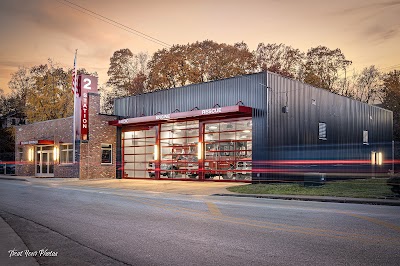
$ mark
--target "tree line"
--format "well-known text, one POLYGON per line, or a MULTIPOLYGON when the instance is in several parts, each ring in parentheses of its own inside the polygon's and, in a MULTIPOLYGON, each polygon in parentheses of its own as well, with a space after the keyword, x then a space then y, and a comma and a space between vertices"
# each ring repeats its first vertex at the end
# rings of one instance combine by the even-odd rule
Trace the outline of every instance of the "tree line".
MULTIPOLYGON (((110 59, 107 82, 99 87, 102 98, 102 112, 112 113, 113 101, 116 97, 121 97, 192 84, 210 81, 263 71, 271 71, 289 78, 301 81, 320 88, 370 104, 380 103, 383 107, 393 111, 394 117, 394 138, 400 141, 400 70, 395 70, 384 73, 373 65, 362 69, 359 73, 355 73, 350 70, 353 61, 346 58, 340 49, 330 49, 324 46, 312 47, 306 52, 284 44, 267 44, 261 43, 251 52, 246 43, 240 42, 233 45, 207 40, 183 45, 176 45, 159 50, 152 55, 141 52, 135 53, 126 48, 115 51, 110 59)), ((29 68, 21 67, 13 74, 8 85, 12 92, 9 96, 0 92, 0 114, 5 114, 11 111, 21 112, 26 115, 29 122, 33 122, 70 116, 73 111, 73 99, 71 91, 71 83, 72 69, 65 70, 50 60, 45 64, 29 68)), ((85 69, 81 69, 77 72, 89 74, 85 69)))
MULTIPOLYGON (((22 115, 27 118, 29 122, 35 122, 61 118, 72 116, 73 112, 72 75, 72 69, 65 70, 56 63, 55 64, 50 58, 46 64, 42 64, 28 68, 24 66, 19 67, 17 71, 12 74, 8 86, 11 90, 11 94, 6 96, 0 88, 0 115, 5 115, 10 113, 14 113, 18 116, 22 115)), ((86 69, 80 69, 76 72, 80 74, 90 74, 86 69)), ((95 72, 91 74, 97 75, 95 72)))

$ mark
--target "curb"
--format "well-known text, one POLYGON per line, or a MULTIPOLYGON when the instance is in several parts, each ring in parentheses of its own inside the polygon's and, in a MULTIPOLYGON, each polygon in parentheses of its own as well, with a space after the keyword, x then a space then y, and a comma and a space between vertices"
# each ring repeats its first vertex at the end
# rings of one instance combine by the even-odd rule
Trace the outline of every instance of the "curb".
POLYGON ((3 180, 1 179, 6 180, 14 180, 23 181, 27 181, 27 180, 23 178, 19 178, 4 176, 0 176, 0 180, 3 180))
MULTIPOLYGON (((241 197, 258 198, 275 199, 286 200, 309 201, 322 202, 343 203, 362 204, 377 205, 396 206, 400 206, 400 200, 382 199, 353 198, 337 197, 315 196, 288 195, 259 194, 249 194, 227 193, 218 193, 214 194, 211 194, 211 196, 218 196, 241 197)), ((13 180, 29 182, 25 177, 14 177, 10 176, 0 175, 0 179, 9 180, 13 180)))
POLYGON ((279 195, 257 194, 214 194, 211 196, 219 196, 242 197, 260 198, 275 199, 287 200, 310 201, 322 202, 345 203, 362 204, 377 205, 396 206, 400 206, 400 200, 384 200, 380 199, 350 198, 345 198, 337 197, 339 198, 327 197, 309 197, 305 196, 285 195, 279 195))

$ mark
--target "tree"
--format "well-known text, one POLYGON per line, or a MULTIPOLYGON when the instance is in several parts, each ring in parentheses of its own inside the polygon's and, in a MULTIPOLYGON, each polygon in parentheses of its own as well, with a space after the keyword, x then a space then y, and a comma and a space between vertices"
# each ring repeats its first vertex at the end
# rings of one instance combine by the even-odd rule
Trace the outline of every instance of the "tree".
POLYGON ((128 93, 130 95, 140 94, 144 92, 146 92, 145 91, 147 87, 147 76, 144 72, 140 71, 134 78, 132 81, 131 87, 129 88, 128 93))
POLYGON ((253 54, 249 51, 248 46, 243 42, 233 44, 235 45, 230 45, 223 43, 219 44, 209 40, 194 43, 188 46, 189 54, 188 58, 193 70, 191 79, 192 83, 200 81, 201 82, 211 81, 241 75, 252 73, 256 70, 256 63, 253 54))
POLYGON ((175 45, 168 49, 163 49, 156 52, 153 56, 149 63, 149 90, 162 89, 215 80, 251 73, 256 69, 256 63, 252 54, 248 49, 247 45, 243 42, 232 45, 228 45, 224 43, 220 44, 209 40, 185 45, 175 45))
POLYGON ((34 81, 34 85, 28 91, 26 99, 26 114, 29 122, 34 122, 55 119, 67 117, 73 115, 73 95, 71 92, 72 71, 65 72, 62 68, 57 66, 49 59, 48 64, 36 66, 32 67, 30 72, 34 81))
POLYGON ((9 95, 5 95, 0 93, 0 116, 5 116, 11 114, 16 117, 23 119, 25 118, 25 114, 24 112, 25 108, 21 104, 22 101, 20 96, 18 94, 12 93, 9 95))
POLYGON ((115 90, 120 90, 127 95, 138 94, 144 92, 144 88, 138 86, 134 87, 133 85, 134 81, 137 82, 137 76, 141 76, 146 75, 147 71, 147 67, 148 55, 145 53, 140 53, 136 55, 132 53, 129 49, 121 49, 114 52, 112 57, 110 59, 110 66, 108 72, 109 79, 106 84, 111 87, 115 90))
POLYGON ((15 128, 13 127, 5 128, 1 128, 0 126, 0 161, 14 161, 15 155, 15 128))
POLYGON ((328 90, 333 91, 337 90, 336 84, 339 80, 339 75, 340 71, 344 71, 352 62, 346 59, 344 55, 340 49, 331 50, 324 46, 319 46, 314 48, 309 49, 306 55, 306 60, 305 65, 303 71, 303 81, 316 87, 323 88, 328 90))
POLYGON ((106 83, 99 88, 100 96, 101 94, 100 105, 100 112, 104 114, 113 114, 114 104, 114 100, 117 98, 126 97, 127 95, 125 91, 120 90, 116 90, 110 87, 109 86, 108 88, 106 83))
POLYGON ((360 101, 370 104, 378 103, 382 102, 384 96, 383 93, 382 75, 378 69, 373 65, 372 66, 364 68, 361 73, 361 74, 356 77, 355 81, 354 94, 353 98, 360 101))
POLYGON ((299 50, 283 44, 269 44, 259 43, 258 47, 254 53, 257 61, 258 68, 264 71, 269 71, 291 78, 299 79, 300 71, 303 67, 304 57, 304 53, 299 50))
MULTIPOLYGON (((2 128, 0 125, 0 161, 13 161, 15 156, 14 157, 15 151, 15 131, 14 127, 2 128)), ((5 95, 3 90, 0 88, 0 116, 6 116, 11 113, 15 113, 19 109, 20 99, 16 94, 5 95)))
POLYGON ((26 99, 28 92, 33 85, 33 81, 32 76, 28 68, 23 66, 19 66, 17 71, 11 74, 11 78, 9 82, 8 81, 8 86, 11 90, 11 94, 7 96, 2 95, 2 102, 0 105, 0 114, 14 113, 22 118, 25 116, 26 99))
POLYGON ((109 78, 106 84, 99 89, 101 96, 101 108, 102 112, 111 114, 112 112, 115 98, 140 94, 146 92, 147 86, 147 76, 149 71, 147 66, 149 59, 148 53, 143 53, 133 54, 129 49, 125 48, 114 52, 112 57, 110 59, 110 65, 107 73, 109 78))
MULTIPOLYGON (((11 77, 10 81, 8 82, 8 86, 12 91, 13 95, 17 95, 20 100, 20 107, 24 107, 26 103, 26 97, 28 92, 32 87, 34 82, 31 75, 30 71, 27 67, 21 66, 19 66, 17 71, 12 74, 11 77)), ((19 110, 22 112, 25 110, 19 110)))
POLYGON ((393 136, 395 141, 400 141, 400 70, 395 70, 386 74, 383 79, 383 101, 382 105, 387 109, 391 110, 393 113, 393 136))
POLYGON ((154 53, 148 65, 150 70, 149 77, 149 88, 152 90, 159 89, 163 89, 175 87, 182 86, 189 84, 190 74, 190 67, 188 63, 188 47, 185 45, 175 45, 168 49, 165 48, 154 53))
POLYGON ((357 92, 355 88, 356 81, 358 77, 359 73, 358 75, 354 70, 352 75, 347 75, 347 70, 345 70, 345 73, 344 77, 339 78, 335 91, 337 94, 351 98, 355 98, 355 96, 357 92))

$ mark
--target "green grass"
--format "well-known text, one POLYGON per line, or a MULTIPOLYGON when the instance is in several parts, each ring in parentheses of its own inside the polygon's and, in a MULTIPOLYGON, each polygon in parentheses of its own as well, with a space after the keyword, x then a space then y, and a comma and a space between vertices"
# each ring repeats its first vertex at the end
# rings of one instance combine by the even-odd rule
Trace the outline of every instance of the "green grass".
POLYGON ((387 179, 364 179, 327 182, 324 186, 307 187, 297 184, 290 183, 268 184, 251 184, 226 188, 232 192, 248 194, 269 194, 292 195, 328 196, 362 198, 381 198, 390 197, 395 195, 390 189, 391 187, 386 184, 387 179))

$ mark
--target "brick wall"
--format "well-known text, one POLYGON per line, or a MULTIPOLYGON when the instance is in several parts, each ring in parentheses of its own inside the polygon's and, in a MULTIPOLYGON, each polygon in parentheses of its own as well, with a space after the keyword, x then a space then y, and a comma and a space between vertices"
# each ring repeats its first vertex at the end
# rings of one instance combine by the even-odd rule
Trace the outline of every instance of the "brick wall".
MULTIPOLYGON (((100 105, 100 96, 96 93, 89 93, 89 140, 80 144, 80 158, 79 163, 73 164, 61 164, 57 160, 54 166, 54 177, 78 177, 82 179, 107 178, 115 178, 116 174, 116 127, 108 126, 108 121, 115 120, 115 116, 99 115, 100 105), (107 165, 101 164, 101 143, 112 144, 112 164, 107 165)), ((35 176, 35 167, 34 160, 28 161, 28 150, 34 149, 35 145, 19 145, 23 141, 46 140, 54 141, 55 146, 58 147, 60 143, 73 143, 73 117, 45 121, 16 127, 16 175, 35 176), (21 148, 23 152, 21 158, 20 153, 21 148)))
MULTIPOLYGON (((35 168, 34 157, 32 161, 28 161, 28 152, 30 149, 34 149, 35 145, 20 145, 21 141, 44 140, 48 140, 53 141, 57 147, 61 143, 72 143, 72 133, 73 121, 71 116, 67 118, 44 121, 16 127, 16 155, 15 157, 17 162, 16 169, 16 174, 18 175, 35 176, 35 168), (23 152, 21 158, 20 150, 21 148, 23 152)), ((78 177, 77 165, 63 165, 56 162, 54 166, 54 177, 78 177)))
POLYGON ((100 109, 100 95, 96 93, 89 93, 89 141, 81 143, 80 150, 80 179, 112 178, 116 178, 116 127, 108 125, 108 121, 115 120, 115 116, 101 115, 98 114, 100 109), (101 143, 112 144, 112 164, 101 164, 101 143))

